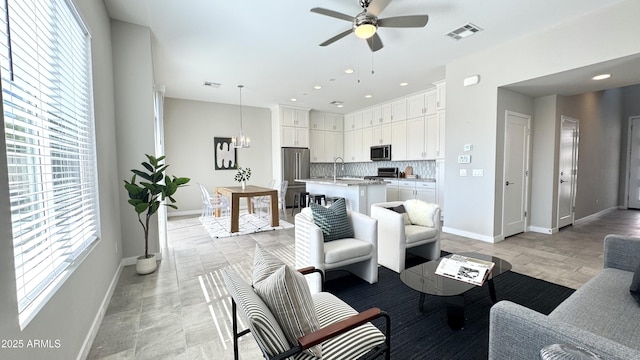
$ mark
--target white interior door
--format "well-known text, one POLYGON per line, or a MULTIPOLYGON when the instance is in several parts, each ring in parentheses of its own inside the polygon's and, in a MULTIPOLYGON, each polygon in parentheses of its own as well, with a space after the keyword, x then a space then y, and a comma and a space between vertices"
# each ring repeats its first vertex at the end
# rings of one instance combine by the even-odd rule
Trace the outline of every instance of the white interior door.
POLYGON ((630 118, 630 144, 629 167, 628 196, 628 208, 640 209, 640 116, 630 118))
POLYGON ((577 167, 579 134, 579 120, 570 118, 562 115, 561 120, 561 128, 559 152, 558 207, 558 229, 574 223, 574 219, 575 195, 577 179, 577 167))
POLYGON ((503 204, 503 236, 505 237, 526 231, 526 223, 527 193, 529 145, 529 132, 530 116, 509 111, 505 113, 505 132, 504 165, 503 204))

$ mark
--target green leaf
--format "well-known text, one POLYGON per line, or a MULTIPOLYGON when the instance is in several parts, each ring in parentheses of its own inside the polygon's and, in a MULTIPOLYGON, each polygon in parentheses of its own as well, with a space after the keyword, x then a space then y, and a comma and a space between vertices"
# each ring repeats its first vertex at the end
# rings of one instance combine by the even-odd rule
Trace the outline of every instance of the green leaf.
POLYGON ((150 181, 154 181, 153 180, 151 176, 151 175, 139 170, 134 169, 130 170, 135 174, 141 177, 146 180, 150 181))
POLYGON ((137 185, 133 184, 125 184, 125 189, 131 194, 135 195, 140 193, 143 189, 137 185))
POLYGON ((153 172, 154 170, 154 168, 149 164, 145 162, 142 163, 142 164, 149 172, 153 172))
POLYGON ((148 209, 149 205, 149 204, 145 202, 146 203, 141 203, 136 205, 135 207, 135 211, 139 214, 143 212, 148 209))
POLYGON ((169 204, 166 204, 167 207, 170 207, 177 210, 179 208, 175 205, 169 204))
POLYGON ((178 178, 174 177, 173 182, 179 186, 186 184, 191 180, 188 178, 182 177, 178 178))

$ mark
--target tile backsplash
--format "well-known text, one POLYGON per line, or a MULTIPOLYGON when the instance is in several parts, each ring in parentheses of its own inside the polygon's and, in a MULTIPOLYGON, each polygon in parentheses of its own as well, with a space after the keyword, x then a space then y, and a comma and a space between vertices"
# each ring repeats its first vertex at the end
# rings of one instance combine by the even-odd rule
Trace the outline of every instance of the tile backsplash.
MULTIPOLYGON (((382 161, 370 162, 348 163, 344 163, 344 172, 342 169, 342 163, 338 162, 337 167, 337 176, 355 176, 360 177, 364 176, 377 175, 377 169, 380 167, 397 167, 400 172, 404 172, 407 166, 413 167, 413 173, 418 175, 418 178, 429 179, 434 179, 436 176, 436 162, 433 160, 425 161, 382 161)), ((310 166, 310 173, 311 177, 329 177, 333 176, 333 163, 312 163, 310 166)))

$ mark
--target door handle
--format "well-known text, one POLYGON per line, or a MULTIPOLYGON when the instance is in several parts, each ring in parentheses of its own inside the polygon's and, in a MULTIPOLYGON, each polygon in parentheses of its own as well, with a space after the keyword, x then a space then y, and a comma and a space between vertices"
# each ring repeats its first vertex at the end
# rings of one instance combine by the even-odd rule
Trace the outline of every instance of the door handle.
POLYGON ((560 179, 560 183, 563 184, 561 183, 568 182, 562 179, 560 179))
POLYGON ((506 186, 513 184, 516 184, 513 182, 506 181, 506 186))

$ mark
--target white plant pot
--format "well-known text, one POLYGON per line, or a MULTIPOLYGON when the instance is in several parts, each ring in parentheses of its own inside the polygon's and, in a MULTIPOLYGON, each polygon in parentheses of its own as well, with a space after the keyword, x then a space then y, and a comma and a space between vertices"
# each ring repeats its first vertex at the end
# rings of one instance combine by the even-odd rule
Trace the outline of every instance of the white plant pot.
POLYGON ((149 274, 154 272, 157 268, 157 266, 155 254, 150 254, 150 258, 146 258, 143 256, 137 257, 136 268, 136 272, 141 275, 149 274))

